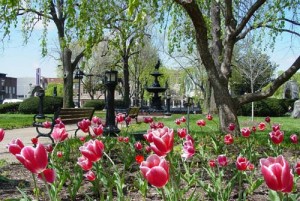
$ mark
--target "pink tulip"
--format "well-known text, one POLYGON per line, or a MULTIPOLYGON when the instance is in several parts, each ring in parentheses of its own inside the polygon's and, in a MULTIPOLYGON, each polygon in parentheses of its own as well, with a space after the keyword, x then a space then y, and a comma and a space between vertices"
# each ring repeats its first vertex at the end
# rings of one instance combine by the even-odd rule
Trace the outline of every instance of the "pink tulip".
POLYGON ((45 169, 43 172, 38 174, 38 178, 44 181, 44 180, 49 183, 53 183, 55 181, 56 175, 55 170, 51 169, 45 169))
POLYGON ((295 170, 296 174, 300 176, 300 162, 297 162, 296 166, 295 164, 295 170))
POLYGON ((101 159, 102 156, 104 151, 104 144, 100 141, 96 139, 97 140, 91 140, 85 143, 84 144, 83 146, 79 147, 79 149, 83 156, 84 156, 92 162, 95 162, 101 159))
POLYGON ((292 134, 290 137, 291 142, 295 144, 299 143, 298 142, 298 136, 296 134, 292 134))
POLYGON ((5 135, 5 133, 4 129, 0 128, 0 143, 2 141, 5 135))
POLYGON ((51 137, 55 140, 54 141, 58 142, 62 142, 63 141, 68 137, 68 133, 67 133, 65 128, 61 128, 55 127, 53 130, 52 135, 51 133, 51 137))
POLYGON ((100 118, 96 116, 95 115, 92 119, 92 123, 91 121, 92 124, 97 125, 97 126, 102 124, 102 122, 100 118))
POLYGON ((63 156, 63 152, 62 151, 58 151, 57 153, 57 157, 60 158, 64 157, 63 156))
POLYGON ((91 126, 91 123, 89 119, 83 119, 82 121, 78 122, 77 127, 78 125, 79 130, 80 129, 85 133, 89 132, 89 126, 91 126))
POLYGON ((186 119, 183 115, 180 119, 181 122, 184 123, 186 122, 186 119))
POLYGON ((125 119, 126 124, 128 125, 131 121, 132 120, 130 116, 127 116, 125 119))
POLYGON ((260 122, 258 126, 259 130, 261 131, 265 130, 266 126, 267 125, 263 122, 260 122))
POLYGON ((165 159, 164 157, 159 157, 158 155, 154 154, 152 155, 150 155, 146 160, 141 163, 140 168, 142 174, 147 181, 152 185, 158 188, 160 188, 164 187, 167 183, 169 179, 169 167, 168 163, 165 159))
POLYGON ((226 134, 224 137, 224 143, 228 145, 232 144, 234 141, 234 139, 232 135, 230 134, 226 134))
POLYGON ((162 128, 152 131, 153 138, 153 142, 151 143, 150 144, 151 148, 154 152, 155 153, 160 156, 164 156, 170 152, 172 150, 174 141, 174 134, 173 129, 169 129, 168 127, 163 127, 165 128, 162 128))
POLYGON ((34 173, 38 174, 42 172, 46 169, 48 162, 48 157, 47 152, 45 148, 42 144, 37 144, 37 147, 35 148, 31 146, 26 146, 21 150, 20 154, 17 154, 15 155, 16 157, 25 167, 26 168, 33 173, 34 173))
POLYGON ((96 178, 96 176, 94 172, 90 170, 88 172, 83 175, 90 181, 94 181, 96 178))
POLYGON ((79 159, 78 157, 78 161, 77 163, 82 169, 86 171, 91 169, 93 164, 90 160, 83 156, 82 155, 79 159))
POLYGON ((253 165, 255 164, 249 163, 247 167, 247 169, 251 171, 254 170, 255 166, 253 165))
POLYGON ((142 143, 138 141, 138 143, 137 141, 134 145, 135 149, 139 151, 143 149, 143 147, 142 143))
POLYGON ((255 134, 256 131, 256 127, 254 126, 253 125, 252 130, 255 134))
POLYGON ((31 138, 31 141, 35 146, 38 142, 38 138, 34 137, 35 138, 31 138))
POLYGON ((176 119, 175 122, 175 124, 180 125, 181 123, 180 119, 176 119))
POLYGON ((213 120, 213 116, 211 114, 207 114, 206 117, 206 119, 210 121, 213 120))
POLYGON ((265 119, 266 122, 269 123, 270 123, 271 120, 269 116, 268 115, 265 119))
POLYGON ((124 137, 124 142, 127 143, 129 142, 129 137, 124 137))
POLYGON ((239 156, 236 161, 236 166, 238 170, 243 171, 247 170, 249 162, 245 157, 243 157, 239 156))
POLYGON ((51 153, 53 151, 53 147, 52 144, 47 144, 49 145, 45 145, 45 148, 48 153, 51 153))
POLYGON ((187 133, 186 138, 185 136, 186 141, 191 140, 193 144, 194 142, 194 140, 192 136, 188 134, 187 133))
POLYGON ((187 129, 185 128, 178 128, 177 131, 179 137, 181 138, 185 138, 187 134, 187 129))
POLYGON ((18 138, 13 140, 12 140, 10 144, 7 145, 9 152, 13 154, 13 155, 20 154, 20 153, 24 146, 23 142, 19 139, 18 138))
POLYGON ((152 123, 153 122, 153 118, 151 117, 144 117, 144 123, 152 123))
POLYGON ((202 127, 206 125, 206 124, 205 120, 201 119, 196 122, 198 126, 202 127))
POLYGON ((276 158, 275 157, 271 157, 260 159, 261 171, 263 175, 265 181, 268 187, 273 190, 287 193, 292 191, 293 187, 293 176, 292 171, 289 166, 289 165, 282 155, 281 155, 276 158))
POLYGON ((221 166, 227 166, 228 162, 227 157, 224 155, 219 155, 217 159, 219 166, 223 167, 221 166))
POLYGON ((46 128, 50 128, 52 124, 52 123, 48 121, 44 121, 46 122, 43 122, 43 127, 46 128))
POLYGON ((242 128, 241 131, 243 137, 248 138, 250 136, 251 132, 249 128, 247 126, 246 128, 242 128))
POLYGON ((272 125, 272 129, 275 133, 277 130, 280 130, 280 125, 279 124, 276 124, 272 125))
POLYGON ((274 144, 279 144, 283 141, 284 137, 284 132, 279 130, 275 131, 275 132, 273 131, 269 133, 270 138, 274 144))
POLYGON ((212 159, 213 160, 209 160, 209 166, 212 168, 216 166, 216 161, 212 159))
POLYGON ((118 113, 116 116, 116 120, 118 123, 122 123, 125 119, 125 115, 121 113, 118 113))
POLYGON ((102 135, 103 133, 103 127, 104 126, 100 125, 96 127, 92 127, 94 128, 92 129, 95 135, 98 136, 102 135))
POLYGON ((190 158, 195 154, 195 150, 193 142, 190 140, 188 140, 184 142, 183 145, 183 151, 184 153, 180 156, 185 159, 185 160, 190 158))
POLYGON ((230 123, 228 126, 228 130, 230 131, 234 131, 235 127, 235 124, 234 123, 230 123))

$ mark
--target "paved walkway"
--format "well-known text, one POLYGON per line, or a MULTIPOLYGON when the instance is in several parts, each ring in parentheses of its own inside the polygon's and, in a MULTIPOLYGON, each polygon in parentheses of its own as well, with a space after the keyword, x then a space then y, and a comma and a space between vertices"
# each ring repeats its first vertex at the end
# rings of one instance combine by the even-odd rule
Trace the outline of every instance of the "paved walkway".
MULTIPOLYGON (((36 128, 32 127, 27 127, 29 128, 14 129, 10 130, 5 130, 5 134, 4 138, 2 142, 0 142, 0 160, 3 159, 10 163, 14 162, 18 162, 18 161, 15 157, 15 156, 8 152, 7 146, 12 140, 17 138, 21 139, 25 146, 30 145, 32 145, 31 139, 37 136, 36 128)), ((40 137, 38 142, 45 144, 50 144, 53 142, 48 138, 44 137, 40 137)), ((72 130, 77 128, 78 127, 74 124, 75 125, 66 125, 67 132, 68 130, 72 130)), ((74 130, 69 132, 69 137, 74 134, 74 130)), ((77 135, 80 136, 80 134, 77 135)))

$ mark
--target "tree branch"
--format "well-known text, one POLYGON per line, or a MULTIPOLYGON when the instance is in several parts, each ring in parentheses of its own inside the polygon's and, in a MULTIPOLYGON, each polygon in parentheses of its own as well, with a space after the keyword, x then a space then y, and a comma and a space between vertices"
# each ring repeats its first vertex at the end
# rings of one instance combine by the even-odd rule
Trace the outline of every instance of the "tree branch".
POLYGON ((263 91, 255 93, 249 93, 235 98, 238 103, 242 105, 250 102, 262 100, 263 99, 273 95, 278 88, 292 77, 300 68, 300 55, 295 61, 290 68, 283 73, 276 79, 272 82, 271 86, 265 91, 263 91))

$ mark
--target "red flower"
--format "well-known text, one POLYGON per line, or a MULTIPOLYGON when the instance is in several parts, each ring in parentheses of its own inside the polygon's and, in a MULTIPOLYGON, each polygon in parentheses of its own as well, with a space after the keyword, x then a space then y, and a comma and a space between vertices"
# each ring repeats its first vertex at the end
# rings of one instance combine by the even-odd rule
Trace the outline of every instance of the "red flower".
POLYGON ((205 120, 201 119, 196 122, 198 126, 202 127, 206 125, 206 124, 205 120))
POLYGON ((156 126, 158 128, 164 128, 164 123, 162 122, 158 122, 156 126))
POLYGON ((137 155, 135 158, 135 159, 138 164, 140 164, 144 161, 144 157, 141 155, 137 155))
POLYGON ((129 137, 124 137, 124 142, 127 143, 129 142, 129 137))
POLYGON ((180 125, 181 124, 181 120, 180 119, 176 119, 175 122, 175 124, 180 125))
POLYGON ((38 174, 38 178, 41 180, 44 180, 49 183, 53 183, 55 181, 56 175, 55 170, 51 169, 45 169, 43 172, 38 174))
POLYGON ((276 158, 272 157, 271 157, 260 159, 261 171, 263 175, 265 181, 268 187, 273 190, 287 193, 291 192, 293 188, 293 176, 292 171, 289 166, 289 165, 282 155, 281 155, 276 158))
POLYGON ((255 134, 256 131, 256 127, 254 126, 253 125, 252 130, 255 134))
POLYGON ((235 124, 234 123, 230 123, 228 126, 229 131, 234 131, 235 127, 235 124))
POLYGON ((22 149, 20 153, 15 155, 18 160, 23 164, 25 168, 27 168, 30 172, 35 173, 37 174, 42 172, 46 169, 48 162, 48 156, 45 148, 42 144, 38 143, 36 148, 35 148, 31 146, 27 146, 22 149))
POLYGON ((83 144, 83 146, 79 147, 79 149, 83 156, 84 156, 92 162, 95 162, 101 159, 102 156, 104 151, 104 144, 100 141, 96 139, 97 140, 91 140, 83 144))
POLYGON ((292 134, 290 137, 290 139, 292 143, 297 144, 298 142, 298 138, 296 134, 292 134))
POLYGON ((213 160, 209 160, 209 166, 212 168, 216 166, 216 161, 212 159, 213 160))
POLYGON ((34 137, 36 138, 31 138, 31 141, 35 146, 38 142, 38 138, 34 137))
POLYGON ((93 127, 92 129, 93 131, 96 136, 98 136, 102 135, 103 131, 103 127, 104 126, 100 125, 96 127, 93 127))
POLYGON ((151 117, 144 117, 144 123, 152 123, 153 122, 153 118, 151 117))
POLYGON ((89 159, 83 156, 82 155, 79 159, 78 157, 78 161, 77 163, 82 169, 86 171, 91 169, 93 164, 89 159))
POLYGON ((97 125, 97 126, 102 124, 102 122, 100 118, 96 116, 92 117, 91 123, 95 125, 97 125))
POLYGON ((186 121, 186 119, 183 115, 180 119, 181 122, 185 123, 186 121))
POLYGON ((223 167, 221 166, 227 166, 228 162, 227 157, 224 155, 219 155, 217 159, 219 166, 223 167))
POLYGON ((246 128, 242 128, 241 131, 243 137, 248 138, 250 136, 251 132, 249 128, 247 126, 246 128))
POLYGON ((61 142, 65 140, 68 136, 68 133, 67 133, 65 128, 59 128, 55 127, 53 130, 53 131, 51 135, 52 138, 57 142, 61 142))
POLYGON ((261 131, 265 130, 266 126, 267 125, 263 122, 260 122, 258 126, 259 130, 261 131))
POLYGON ((269 116, 268 115, 265 119, 266 122, 269 123, 270 123, 271 120, 269 116))
POLYGON ((63 156, 63 152, 62 151, 58 151, 57 153, 57 157, 60 158, 63 156))
POLYGON ((119 142, 123 142, 124 141, 124 137, 122 136, 118 136, 117 139, 119 142))
POLYGON ((276 124, 272 125, 272 129, 275 133, 277 130, 280 130, 280 125, 279 124, 276 124))
POLYGON ((245 157, 243 157, 239 156, 236 161, 236 166, 238 170, 243 171, 247 170, 247 169, 249 162, 245 157))
POLYGON ((269 133, 270 138, 274 144, 279 144, 283 141, 284 137, 284 132, 279 130, 278 130, 275 132, 273 131, 269 133))
POLYGON ((53 146, 50 144, 49 144, 45 146, 46 151, 49 153, 51 153, 53 150, 53 146))
POLYGON ((19 139, 18 138, 13 140, 12 140, 10 144, 8 144, 8 148, 9 152, 13 154, 13 155, 20 154, 20 153, 24 146, 23 142, 19 139))
POLYGON ((94 172, 90 170, 88 172, 83 175, 88 179, 86 180, 93 181, 96 179, 96 176, 94 172))
POLYGON ((182 138, 186 137, 187 133, 187 129, 185 128, 178 128, 177 131, 179 137, 182 138))
POLYGON ((159 157, 158 155, 154 154, 152 155, 150 155, 146 160, 141 163, 140 168, 142 174, 147 181, 152 185, 158 188, 162 188, 163 187, 168 183, 169 177, 169 167, 168 163, 165 159, 164 157, 159 157))
POLYGON ((44 122, 43 123, 43 127, 46 128, 50 128, 52 124, 50 123, 52 122, 46 121, 44 122))
POLYGON ((119 113, 116 115, 116 119, 117 123, 122 123, 125 119, 125 114, 121 113, 119 113))
POLYGON ((150 146, 146 146, 145 149, 147 153, 150 153, 152 150, 150 146))
POLYGON ((170 152, 172 150, 174 141, 174 134, 173 129, 169 129, 168 127, 163 127, 165 128, 162 128, 152 131, 153 138, 153 142, 150 143, 151 148, 156 154, 160 156, 164 156, 170 152))
POLYGON ((213 116, 211 114, 207 114, 206 117, 206 119, 210 121, 213 120, 213 116))
POLYGON ((85 133, 89 132, 89 126, 91 126, 91 123, 89 119, 83 119, 82 121, 78 122, 77 127, 78 125, 79 130, 80 129, 85 133))
POLYGON ((190 140, 188 140, 184 142, 183 145, 183 154, 180 156, 185 159, 185 160, 190 158, 195 154, 195 150, 193 142, 190 140))
POLYGON ((295 170, 296 174, 300 176, 300 162, 297 162, 296 166, 295 164, 295 170))
POLYGON ((253 165, 255 164, 249 163, 247 167, 247 169, 251 171, 254 170, 255 166, 253 165))
POLYGON ((87 139, 83 136, 79 138, 81 142, 85 142, 85 139, 87 139))
POLYGON ((234 139, 232 135, 230 134, 226 134, 224 137, 224 143, 228 145, 232 144, 234 141, 234 139))
POLYGON ((0 128, 0 143, 2 141, 5 135, 5 133, 4 129, 0 128))
POLYGON ((139 141, 134 144, 135 149, 139 151, 142 150, 143 146, 142 147, 141 141, 140 143, 139 141))
POLYGON ((132 120, 131 117, 129 117, 129 116, 125 118, 126 125, 127 123, 128 125, 131 121, 132 120))
POLYGON ((187 133, 186 137, 185 137, 187 141, 190 140, 191 140, 193 144, 194 142, 194 140, 192 136, 188 134, 187 133))

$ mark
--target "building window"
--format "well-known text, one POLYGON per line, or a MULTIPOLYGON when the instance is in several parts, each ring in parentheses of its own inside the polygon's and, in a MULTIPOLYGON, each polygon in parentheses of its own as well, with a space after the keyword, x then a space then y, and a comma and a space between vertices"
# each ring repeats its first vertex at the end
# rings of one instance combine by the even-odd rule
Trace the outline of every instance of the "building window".
POLYGON ((16 91, 14 86, 13 88, 12 86, 13 94, 16 94, 16 91))

